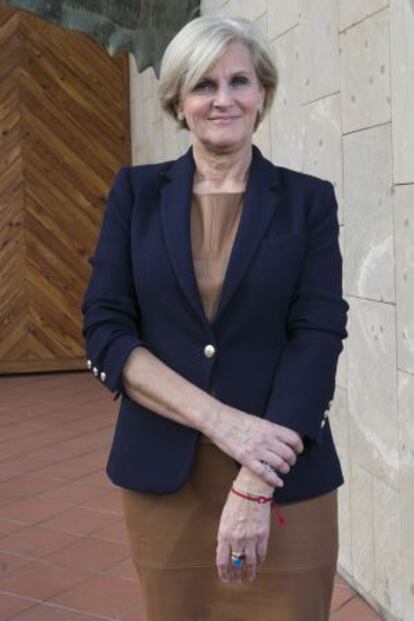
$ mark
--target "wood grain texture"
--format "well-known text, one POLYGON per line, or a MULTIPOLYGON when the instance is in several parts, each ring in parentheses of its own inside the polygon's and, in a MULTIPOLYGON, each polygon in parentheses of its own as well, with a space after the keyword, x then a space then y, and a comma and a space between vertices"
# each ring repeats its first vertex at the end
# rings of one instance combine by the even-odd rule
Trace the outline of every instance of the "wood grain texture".
POLYGON ((78 369, 84 366, 84 350, 81 332, 81 302, 90 272, 88 259, 93 253, 108 192, 116 173, 122 165, 130 165, 128 55, 113 59, 88 36, 54 26, 24 11, 0 7, 0 356, 0 373, 78 369))

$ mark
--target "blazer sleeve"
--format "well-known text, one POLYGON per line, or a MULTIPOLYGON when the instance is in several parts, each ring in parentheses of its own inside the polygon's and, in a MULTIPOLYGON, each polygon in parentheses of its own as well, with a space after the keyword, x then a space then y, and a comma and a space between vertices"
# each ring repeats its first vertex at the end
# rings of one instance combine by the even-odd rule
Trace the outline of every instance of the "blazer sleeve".
POLYGON ((94 255, 88 260, 92 266, 92 273, 84 297, 82 306, 83 320, 83 332, 87 357, 87 365, 98 379, 111 391, 116 393, 115 400, 124 390, 122 383, 122 369, 129 354, 134 348, 145 344, 140 335, 140 313, 134 285, 131 256, 130 228, 133 196, 128 167, 123 167, 118 172, 107 199, 107 203, 94 255))
POLYGON ((343 339, 347 338, 346 324, 349 306, 342 296, 342 258, 339 247, 339 227, 337 215, 338 208, 333 185, 327 181, 323 181, 318 186, 307 216, 307 245, 300 275, 292 299, 287 320, 287 341, 275 373, 269 399, 264 417, 305 435, 305 448, 313 450, 319 445, 335 389, 335 381, 338 358, 343 348, 343 339))

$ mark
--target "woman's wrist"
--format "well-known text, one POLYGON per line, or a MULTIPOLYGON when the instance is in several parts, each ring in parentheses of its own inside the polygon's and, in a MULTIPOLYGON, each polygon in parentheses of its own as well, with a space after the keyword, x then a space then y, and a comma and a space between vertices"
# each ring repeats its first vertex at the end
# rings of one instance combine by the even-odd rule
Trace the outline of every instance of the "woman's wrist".
POLYGON ((268 495, 272 495, 274 492, 274 487, 263 481, 263 479, 257 475, 245 466, 242 466, 235 480, 235 485, 240 487, 240 489, 247 490, 251 493, 265 496, 268 495))

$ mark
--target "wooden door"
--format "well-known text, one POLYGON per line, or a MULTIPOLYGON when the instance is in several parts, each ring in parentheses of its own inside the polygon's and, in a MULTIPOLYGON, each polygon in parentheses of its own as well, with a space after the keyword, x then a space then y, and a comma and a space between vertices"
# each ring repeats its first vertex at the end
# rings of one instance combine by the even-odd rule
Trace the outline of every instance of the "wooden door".
POLYGON ((0 6, 0 373, 76 369, 85 367, 80 306, 90 271, 88 258, 93 252, 108 191, 120 166, 130 164, 129 87, 127 54, 113 59, 87 35, 62 29, 21 10, 0 6))

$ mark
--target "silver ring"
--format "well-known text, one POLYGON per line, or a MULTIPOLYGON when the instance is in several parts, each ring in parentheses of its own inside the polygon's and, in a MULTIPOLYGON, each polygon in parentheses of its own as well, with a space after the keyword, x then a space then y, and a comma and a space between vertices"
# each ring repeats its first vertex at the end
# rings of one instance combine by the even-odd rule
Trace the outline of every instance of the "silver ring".
POLYGON ((264 465, 267 470, 273 474, 278 475, 278 473, 276 469, 267 462, 263 460, 260 460, 260 462, 264 465))

